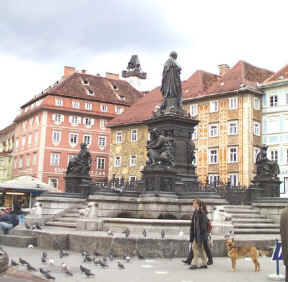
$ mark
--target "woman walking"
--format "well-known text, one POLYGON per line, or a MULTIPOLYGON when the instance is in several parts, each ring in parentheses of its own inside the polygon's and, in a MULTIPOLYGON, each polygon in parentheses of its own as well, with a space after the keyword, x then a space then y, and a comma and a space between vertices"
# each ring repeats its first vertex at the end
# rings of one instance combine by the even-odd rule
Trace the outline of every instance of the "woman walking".
POLYGON ((206 214, 201 207, 201 203, 200 199, 195 199, 193 202, 194 213, 193 213, 191 222, 190 231, 190 243, 192 243, 192 247, 194 255, 190 269, 207 268, 207 259, 204 251, 204 247, 203 243, 206 239, 208 243, 208 234, 207 229, 208 219, 206 214), (198 266, 198 260, 200 256, 202 261, 202 266, 198 266))

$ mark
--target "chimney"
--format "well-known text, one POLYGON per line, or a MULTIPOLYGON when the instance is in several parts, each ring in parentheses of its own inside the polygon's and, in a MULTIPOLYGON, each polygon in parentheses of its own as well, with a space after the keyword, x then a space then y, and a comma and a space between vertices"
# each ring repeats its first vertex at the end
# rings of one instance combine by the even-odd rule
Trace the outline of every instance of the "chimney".
POLYGON ((230 69, 230 68, 228 64, 220 64, 219 66, 218 64, 219 74, 221 76, 222 76, 226 74, 230 69))
POLYGON ((106 78, 110 79, 119 80, 119 74, 112 73, 106 72, 106 78))
POLYGON ((63 78, 65 78, 73 74, 74 72, 75 74, 76 69, 74 67, 64 66, 64 73, 63 78))

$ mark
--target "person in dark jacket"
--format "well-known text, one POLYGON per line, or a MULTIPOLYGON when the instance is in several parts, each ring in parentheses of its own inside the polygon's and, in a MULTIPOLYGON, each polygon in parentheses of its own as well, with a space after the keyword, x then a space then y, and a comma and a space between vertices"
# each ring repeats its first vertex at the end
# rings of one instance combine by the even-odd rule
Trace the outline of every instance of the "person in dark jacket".
POLYGON ((0 232, 2 232, 4 234, 8 234, 10 230, 19 224, 19 221, 16 214, 12 211, 8 212, 3 212, 0 216, 0 232))
POLYGON ((192 243, 192 246, 194 255, 191 267, 189 268, 192 269, 203 268, 207 268, 207 262, 206 257, 204 251, 203 243, 206 239, 208 242, 208 234, 207 229, 208 219, 206 214, 201 208, 201 201, 198 199, 194 199, 193 204, 194 212, 192 217, 190 229, 190 243, 192 243), (198 257, 200 256, 202 260, 202 264, 199 268, 198 266, 198 257))
POLYGON ((285 207, 281 213, 280 220, 280 232, 281 236, 282 248, 283 262, 285 266, 285 282, 288 282, 288 207, 285 207))

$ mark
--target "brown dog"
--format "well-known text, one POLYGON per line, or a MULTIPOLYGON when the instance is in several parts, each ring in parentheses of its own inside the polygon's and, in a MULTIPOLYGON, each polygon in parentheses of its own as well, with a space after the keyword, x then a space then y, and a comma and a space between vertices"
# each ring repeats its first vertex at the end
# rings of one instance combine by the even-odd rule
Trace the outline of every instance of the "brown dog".
POLYGON ((228 256, 231 258, 232 266, 232 271, 236 271, 236 260, 240 258, 246 257, 250 257, 255 266, 255 272, 259 272, 260 270, 260 265, 258 261, 258 257, 259 253, 256 247, 247 245, 237 247, 235 242, 234 239, 227 239, 225 242, 226 247, 228 256))

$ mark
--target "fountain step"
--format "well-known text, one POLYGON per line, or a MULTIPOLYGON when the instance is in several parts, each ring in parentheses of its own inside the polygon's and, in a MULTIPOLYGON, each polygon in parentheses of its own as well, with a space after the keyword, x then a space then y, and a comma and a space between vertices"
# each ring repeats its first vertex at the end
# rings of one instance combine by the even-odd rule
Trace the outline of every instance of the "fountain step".
POLYGON ((36 236, 30 236, 18 235, 10 234, 11 233, 4 235, 5 234, 0 234, 0 239, 1 245, 11 246, 15 247, 19 247, 24 248, 29 246, 30 245, 37 246, 37 240, 36 236))
POLYGON ((253 229, 251 228, 260 229, 272 229, 274 228, 279 229, 280 227, 280 225, 279 224, 269 223, 249 223, 245 224, 241 223, 236 223, 238 224, 233 224, 233 227, 237 229, 253 229))
POLYGON ((76 224, 75 222, 71 222, 55 221, 48 221, 48 222, 44 224, 47 226, 52 226, 63 227, 72 228, 76 228, 76 224))
POLYGON ((252 209, 254 208, 250 205, 225 205, 224 208, 237 209, 241 208, 248 209, 252 209))
POLYGON ((260 212, 256 210, 244 209, 230 209, 226 208, 223 210, 227 213, 236 214, 260 214, 260 212))
POLYGON ((247 223, 274 223, 273 220, 265 218, 232 218, 232 224, 247 223))
POLYGON ((230 213, 228 214, 232 217, 232 221, 233 220, 237 218, 239 218, 237 219, 241 218, 245 219, 243 218, 259 219, 266 219, 266 217, 262 215, 258 214, 238 214, 240 213, 236 214, 230 213))
POLYGON ((61 216, 64 217, 73 217, 76 218, 74 217, 78 218, 79 217, 79 213, 77 212, 68 212, 66 213, 65 213, 61 216))
POLYGON ((280 229, 236 229, 238 228, 234 229, 234 234, 280 234, 280 229))
POLYGON ((78 218, 72 217, 58 217, 60 218, 56 218, 52 221, 55 222, 71 222, 73 223, 78 220, 78 218))

